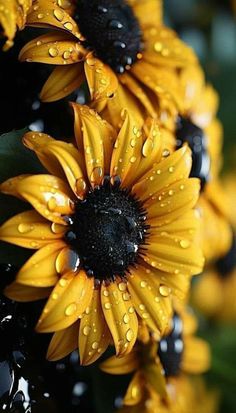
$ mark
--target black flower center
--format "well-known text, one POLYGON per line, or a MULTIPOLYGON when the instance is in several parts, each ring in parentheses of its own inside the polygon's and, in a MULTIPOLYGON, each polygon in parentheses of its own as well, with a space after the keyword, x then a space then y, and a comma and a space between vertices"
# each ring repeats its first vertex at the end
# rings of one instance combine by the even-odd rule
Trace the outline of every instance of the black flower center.
POLYGON ((109 65, 112 69, 118 73, 122 73, 136 61, 137 56, 141 49, 141 31, 138 21, 134 15, 131 7, 123 0, 78 0, 76 10, 75 18, 79 25, 80 30, 85 39, 85 46, 91 48, 103 62, 109 65))
POLYGON ((181 147, 186 141, 188 143, 192 151, 192 162, 193 160, 190 176, 193 177, 199 178, 201 182, 201 190, 204 190, 205 184, 209 181, 210 167, 210 158, 207 150, 206 139, 205 135, 202 129, 201 129, 191 122, 189 119, 179 116, 177 120, 176 131, 177 144, 177 148, 181 147))
POLYGON ((170 334, 162 338, 159 344, 158 355, 162 364, 166 377, 177 376, 180 370, 180 366, 182 358, 183 350, 184 347, 182 335, 183 326, 182 321, 179 315, 175 314, 172 320, 173 326, 172 330, 170 334))
POLYGON ((135 264, 140 250, 145 242, 148 227, 145 223, 146 218, 146 214, 140 202, 126 190, 121 188, 119 179, 112 185, 109 178, 106 178, 102 185, 88 192, 85 200, 77 202, 74 216, 69 220, 70 228, 66 235, 66 240, 78 253, 83 267, 89 276, 93 276, 97 279, 102 280, 111 280, 117 275, 123 277, 129 271, 129 267, 135 264))
POLYGON ((221 277, 226 277, 231 274, 231 273, 235 268, 236 270, 236 238, 235 234, 234 234, 232 243, 230 248, 226 255, 219 259, 216 263, 216 267, 221 277))

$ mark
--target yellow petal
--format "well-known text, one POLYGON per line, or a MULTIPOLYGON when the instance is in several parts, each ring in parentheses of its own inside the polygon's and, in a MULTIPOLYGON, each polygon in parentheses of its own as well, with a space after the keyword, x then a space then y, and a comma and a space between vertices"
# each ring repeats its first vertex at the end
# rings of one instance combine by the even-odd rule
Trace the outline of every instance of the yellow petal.
POLYGON ((141 157, 142 133, 136 121, 128 110, 124 110, 123 117, 124 121, 114 145, 114 148, 112 156, 110 172, 110 176, 119 176, 122 182, 122 186, 127 186, 131 184, 135 180, 136 176, 135 172, 138 168, 141 157))
POLYGON ((74 35, 79 39, 83 36, 79 33, 79 29, 75 21, 63 8, 58 6, 55 2, 36 0, 34 3, 34 7, 32 7, 30 12, 27 17, 27 25, 35 27, 41 27, 59 29, 74 35))
POLYGON ((197 277, 196 284, 194 284, 192 294, 192 300, 195 307, 208 317, 214 317, 222 311, 224 303, 224 292, 223 285, 222 281, 218 275, 217 272, 211 269, 204 273, 199 277, 197 277), (208 294, 210 290, 211 294, 208 294))
POLYGON ((128 2, 133 9, 134 13, 138 19, 139 22, 142 27, 153 25, 155 26, 159 26, 162 22, 162 11, 163 7, 162 0, 128 0, 128 2))
POLYGON ((49 287, 53 286, 57 283, 58 279, 58 274, 56 268, 55 262, 58 255, 60 251, 65 245, 63 241, 59 241, 54 243, 44 246, 31 256, 27 261, 22 267, 18 273, 16 279, 18 283, 27 285, 35 287, 49 287))
POLYGON ((141 371, 137 371, 132 378, 125 395, 123 402, 125 405, 130 406, 137 405, 142 400, 144 393, 144 384, 143 380, 142 373, 141 371))
POLYGON ((64 329, 72 324, 81 317, 82 314, 90 303, 93 292, 93 278, 87 278, 86 274, 82 271, 78 273, 69 273, 62 276, 53 290, 43 311, 37 325, 37 331, 42 332, 52 332, 64 329))
POLYGON ((18 192, 18 184, 27 177, 32 176, 29 174, 23 174, 12 178, 10 178, 2 183, 0 185, 0 191, 8 195, 11 195, 16 197, 24 201, 24 197, 18 192))
POLYGON ((41 90, 40 97, 43 102, 51 102, 62 99, 70 94, 75 90, 80 87, 84 80, 84 75, 83 64, 78 64, 66 66, 59 66, 55 68, 49 77, 41 90))
POLYGON ((145 203, 145 207, 148 212, 148 221, 152 227, 155 226, 161 226, 175 220, 180 217, 187 212, 196 205, 199 195, 200 187, 200 183, 199 179, 195 178, 191 178, 189 179, 180 181, 171 185, 166 189, 157 193, 149 200, 145 203))
POLYGON ((79 152, 73 145, 65 142, 52 139, 49 135, 35 132, 29 132, 24 135, 23 142, 27 147, 35 151, 41 163, 48 169, 50 173, 62 178, 66 178, 76 196, 82 199, 86 191, 86 183, 82 172, 83 165, 82 155, 79 152), (81 163, 82 167, 80 167, 81 163))
POLYGON ((164 372, 162 368, 161 364, 157 358, 156 362, 151 362, 146 364, 143 369, 143 373, 147 382, 156 392, 158 394, 162 397, 166 397, 167 395, 166 381, 165 379, 164 372))
POLYGON ((77 348, 77 347, 79 324, 80 323, 76 322, 67 328, 62 330, 55 333, 54 334, 50 342, 47 353, 47 359, 50 361, 56 361, 61 359, 67 356, 68 355, 77 348))
POLYGON ((19 56, 20 61, 34 62, 50 64, 57 65, 65 65, 77 63, 83 61, 86 54, 86 52, 82 46, 75 39, 71 39, 71 37, 63 33, 57 32, 52 32, 40 36, 27 43, 22 49, 19 56))
POLYGON ((58 224, 51 224, 35 211, 27 211, 19 214, 11 218, 3 224, 0 228, 0 240, 8 242, 25 248, 36 249, 41 248, 46 245, 53 243, 57 240, 62 238, 66 229, 65 227, 58 224))
POLYGON ((20 284, 16 282, 14 282, 5 288, 4 293, 9 299, 21 302, 36 301, 45 298, 49 296, 52 289, 50 288, 41 288, 28 286, 20 284))
POLYGON ((8 38, 7 42, 5 43, 4 50, 6 50, 10 47, 11 47, 13 43, 13 39, 17 28, 16 23, 17 16, 16 9, 15 5, 13 1, 8 1, 7 4, 5 0, 0 0, 0 25, 3 30, 3 35, 8 38))
POLYGON ((96 102, 102 100, 107 101, 115 92, 118 86, 118 82, 117 77, 110 67, 102 63, 99 59, 95 58, 92 54, 89 54, 85 61, 84 68, 87 81, 90 93, 91 100, 96 102))
POLYGON ((10 194, 14 192, 30 203, 41 215, 52 222, 64 225, 66 224, 61 215, 69 215, 73 213, 73 202, 70 198, 71 193, 69 186, 60 179, 52 175, 40 174, 38 175, 34 175, 23 177, 22 179, 18 179, 18 177, 10 179, 1 184, 0 188, 3 193, 10 194))
POLYGON ((195 124, 202 128, 204 128, 209 125, 212 120, 216 114, 219 104, 219 98, 217 93, 214 88, 210 85, 207 85, 202 92, 199 100, 197 101, 192 109, 192 119, 195 124))
POLYGON ((123 282, 118 283, 112 282, 108 285, 102 284, 101 291, 101 300, 103 312, 114 341, 117 356, 125 355, 131 351, 137 339, 138 325, 137 317, 134 310, 130 296, 127 290, 127 285, 123 282))
MULTIPOLYGON (((195 237, 199 236, 201 217, 198 210, 196 209, 191 209, 183 214, 175 220, 165 224, 161 226, 161 231, 166 233, 168 234, 180 236, 184 237, 187 235, 189 239, 193 240, 198 238, 195 237)), ((155 220, 152 220, 152 227, 158 226, 158 224, 155 225, 155 220)))
POLYGON ((183 237, 172 236, 161 232, 159 235, 150 236, 148 240, 149 245, 142 258, 150 265, 165 272, 178 273, 182 273, 188 275, 192 275, 201 273, 204 263, 204 259, 200 247, 195 243, 188 239, 187 235, 183 237))
POLYGON ((196 337, 185 337, 184 342, 184 347, 183 358, 181 364, 181 368, 186 372, 190 374, 200 374, 206 371, 210 368, 210 349, 208 343, 201 339, 196 337))
POLYGON ((132 352, 121 357, 119 357, 113 356, 101 363, 99 367, 103 371, 110 374, 116 375, 120 375, 127 374, 131 373, 139 367, 139 360, 138 356, 137 351, 133 350, 132 352))
POLYGON ((80 325, 79 338, 79 345, 80 361, 82 365, 88 365, 96 361, 104 352, 107 348, 109 344, 110 340, 110 335, 102 310, 101 305, 100 290, 94 290, 93 297, 89 306, 85 311, 81 319, 80 325))

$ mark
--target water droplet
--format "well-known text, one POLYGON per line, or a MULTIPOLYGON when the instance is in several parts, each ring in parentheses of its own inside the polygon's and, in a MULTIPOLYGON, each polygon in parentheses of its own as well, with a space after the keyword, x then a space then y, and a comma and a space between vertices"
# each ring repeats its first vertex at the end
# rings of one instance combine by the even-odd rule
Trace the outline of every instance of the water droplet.
POLYGON ((145 313, 142 313, 142 318, 145 319, 149 318, 149 314, 147 312, 143 312, 145 313))
POLYGON ((70 316, 74 314, 77 308, 77 304, 75 303, 71 303, 71 304, 67 306, 65 310, 65 314, 66 316, 70 316))
POLYGON ((32 225, 24 223, 22 223, 18 225, 18 228, 17 228, 20 233, 24 234, 29 232, 33 230, 35 228, 32 225))
POLYGON ((90 178, 91 182, 93 183, 100 184, 101 180, 103 176, 103 168, 101 167, 95 167, 92 172, 90 178))
POLYGON ((129 329, 126 334, 126 338, 128 342, 131 342, 134 336, 134 333, 132 329, 129 329))
POLYGON ((67 280, 63 278, 62 277, 59 281, 59 285, 62 287, 66 286, 67 282, 67 280))
POLYGON ((55 300, 58 298, 58 294, 56 293, 52 293, 52 299, 55 300))
POLYGON ((92 344, 92 349, 96 350, 97 348, 98 350, 99 345, 100 344, 96 341, 95 340, 92 344))
POLYGON ((147 282, 143 280, 143 281, 140 282, 140 286, 143 288, 145 288, 147 286, 147 282))
POLYGON ((170 173, 173 173, 174 171, 174 167, 172 166, 171 165, 168 169, 170 173))
POLYGON ((111 309, 111 305, 108 301, 106 304, 105 302, 104 308, 108 310, 111 309))
POLYGON ((130 297, 128 292, 126 292, 122 294, 123 300, 125 301, 129 301, 130 297))
POLYGON ((134 313, 134 307, 132 306, 130 306, 128 310, 129 313, 132 314, 134 313))
POLYGON ((52 196, 48 201, 47 204, 48 208, 50 211, 54 211, 55 210, 57 206, 57 202, 56 198, 52 196))
POLYGON ((91 330, 91 327, 87 325, 87 327, 86 325, 83 329, 83 334, 86 336, 88 336, 91 330))
POLYGON ((154 146, 153 145, 153 141, 151 139, 147 139, 143 145, 142 150, 142 154, 145 158, 146 157, 150 156, 154 146))
POLYGON ((125 314, 123 318, 124 323, 127 324, 129 323, 130 318, 128 314, 125 314))
POLYGON ((50 56, 53 57, 54 57, 58 56, 59 50, 54 47, 50 47, 48 51, 50 56))
POLYGON ((118 286, 119 290, 122 291, 126 291, 126 284, 124 282, 120 282, 118 286))
POLYGON ((64 22, 64 26, 67 30, 72 31, 73 30, 73 26, 71 22, 66 22, 65 24, 64 22))
POLYGON ((160 285, 159 290, 160 294, 164 297, 168 297, 170 293, 170 288, 165 285, 160 285))
POLYGON ((104 296, 107 297, 109 296, 109 294, 108 290, 104 290, 103 293, 104 296))
POLYGON ((53 13, 54 13, 54 15, 58 21, 62 21, 64 17, 64 12, 60 9, 55 9, 53 13))
POLYGON ((190 245, 190 244, 189 240, 185 239, 184 239, 180 241, 180 246, 185 249, 189 247, 190 245))
POLYGON ((157 52, 161 52, 161 51, 163 47, 162 43, 157 41, 158 42, 155 42, 154 46, 154 50, 157 52))
POLYGON ((42 13, 40 13, 37 15, 38 19, 42 19, 44 16, 44 14, 42 13))
POLYGON ((65 51, 63 54, 63 58, 67 60, 68 59, 69 59, 71 55, 70 51, 65 51))

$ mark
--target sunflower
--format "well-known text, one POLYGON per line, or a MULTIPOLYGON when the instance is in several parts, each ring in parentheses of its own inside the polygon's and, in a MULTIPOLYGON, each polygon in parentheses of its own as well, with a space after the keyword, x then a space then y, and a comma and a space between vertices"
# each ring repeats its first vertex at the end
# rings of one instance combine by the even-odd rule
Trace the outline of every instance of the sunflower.
POLYGON ((4 46, 4 50, 9 49, 13 44, 13 40, 16 33, 17 29, 23 29, 25 25, 27 14, 32 4, 32 0, 0 0, 0 25, 3 31, 3 36, 7 38, 7 40, 4 46))
POLYGON ((141 411, 141 406, 149 404, 152 400, 151 406, 156 408, 156 410, 149 409, 155 412, 187 412, 192 411, 189 404, 192 400, 192 392, 190 383, 186 374, 201 374, 209 368, 210 360, 210 355, 209 348, 206 342, 194 336, 197 325, 195 317, 185 309, 178 305, 178 309, 174 314, 170 331, 157 342, 152 338, 146 343, 138 342, 132 352, 121 358, 112 357, 101 364, 101 369, 106 372, 112 374, 125 374, 134 372, 134 375, 130 383, 123 401, 124 406, 137 406, 137 411, 141 411))
POLYGON ((48 358, 58 359, 76 348, 78 334, 81 361, 86 364, 96 360, 113 339, 118 356, 130 352, 137 338, 138 318, 143 319, 152 331, 163 333, 168 325, 171 313, 171 293, 183 298, 187 291, 190 277, 202 270, 204 259, 195 239, 199 224, 199 215, 193 208, 199 195, 199 180, 188 178, 191 167, 191 153, 187 145, 167 157, 162 148, 162 141, 157 124, 153 121, 151 128, 141 131, 130 114, 125 109, 123 125, 118 133, 92 109, 74 104, 75 122, 75 133, 78 149, 71 144, 56 140, 45 134, 28 132, 23 139, 24 144, 35 152, 42 164, 51 174, 17 176, 2 183, 0 188, 3 193, 16 196, 29 202, 35 208, 15 216, 0 227, 0 239, 23 247, 37 250, 19 271, 15 283, 7 289, 6 293, 9 297, 20 300, 33 300, 45 295, 50 295, 37 326, 38 332, 56 332, 49 348, 48 358))
POLYGON ((127 107, 133 110, 138 120, 142 115, 142 108, 152 117, 156 116, 156 111, 151 102, 149 94, 153 94, 168 110, 176 112, 176 105, 180 103, 178 82, 174 71, 197 60, 193 50, 183 43, 173 31, 162 25, 162 2, 158 0, 107 0, 103 1, 95 0, 90 1, 80 0, 73 2, 58 0, 36 0, 27 19, 27 25, 32 26, 49 28, 54 30, 41 36, 25 45, 20 54, 20 60, 51 64, 56 66, 43 88, 41 94, 41 100, 46 101, 52 101, 60 99, 79 87, 86 80, 93 104, 100 113, 111 100, 113 117, 117 119, 116 113, 117 109, 119 121, 121 109, 127 107))

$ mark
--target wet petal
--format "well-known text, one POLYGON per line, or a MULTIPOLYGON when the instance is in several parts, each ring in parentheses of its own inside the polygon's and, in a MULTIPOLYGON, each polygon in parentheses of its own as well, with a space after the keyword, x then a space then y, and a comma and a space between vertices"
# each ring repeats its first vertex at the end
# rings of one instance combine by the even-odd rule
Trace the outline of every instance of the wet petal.
POLYGON ((24 302, 35 301, 40 300, 49 296, 52 290, 51 288, 41 288, 28 286, 20 284, 16 282, 14 282, 5 288, 4 293, 8 298, 15 301, 24 302))
POLYGON ((181 363, 181 367, 186 373, 193 374, 200 374, 206 371, 210 368, 210 350, 209 346, 207 342, 199 338, 195 337, 185 337, 184 342, 184 347, 183 358, 181 363))
POLYGON ((69 273, 62 276, 53 290, 43 311, 37 325, 37 331, 42 332, 52 332, 64 329, 68 327, 81 317, 82 314, 90 303, 93 292, 93 279, 86 276, 85 272, 81 271, 78 273, 69 273))
POLYGON ((144 385, 142 373, 140 370, 134 374, 126 392, 123 402, 125 405, 130 406, 136 405, 142 400, 144 393, 144 385))
POLYGON ((138 325, 137 317, 134 310, 130 296, 127 290, 127 285, 123 282, 118 283, 112 282, 108 285, 102 284, 101 291, 101 300, 103 312, 114 341, 117 355, 125 355, 131 351, 137 339, 138 325))
POLYGON ((71 144, 61 141, 54 140, 48 135, 40 133, 30 132, 24 135, 23 142, 27 147, 35 151, 41 163, 48 169, 50 173, 54 174, 59 177, 64 178, 66 177, 73 191, 78 197, 83 198, 86 188, 86 182, 85 182, 82 169, 83 168, 83 161, 82 156, 76 148, 71 144), (82 163, 82 168, 80 166, 82 163))
POLYGON ((104 352, 107 348, 109 344, 110 340, 110 335, 102 310, 101 305, 100 290, 94 290, 93 297, 90 304, 85 311, 81 319, 80 325, 79 340, 79 346, 80 360, 82 365, 88 365, 96 361, 104 352))
POLYGON ((84 80, 84 75, 83 64, 78 64, 66 66, 60 66, 55 68, 49 77, 44 85, 40 94, 40 97, 43 102, 51 102, 62 99, 70 94, 75 90, 80 87, 84 80))
POLYGON ((86 53, 85 49, 74 39, 64 33, 56 32, 46 34, 42 35, 31 41, 26 44, 22 49, 19 56, 20 61, 34 62, 50 64, 55 65, 65 65, 77 63, 83 61, 85 57, 86 53))
POLYGON ((180 149, 176 151, 161 162, 150 166, 150 170, 145 174, 141 181, 134 185, 132 192, 142 199, 142 202, 150 198, 155 194, 159 192, 175 182, 188 178, 191 169, 192 163, 191 151, 186 145, 180 149))
POLYGON ((27 211, 19 214, 11 218, 3 224, 0 228, 0 240, 8 242, 25 248, 36 249, 41 248, 48 244, 53 243, 57 240, 62 238, 66 229, 64 225, 62 226, 58 224, 51 224, 35 211, 27 211))
POLYGON ((102 63, 99 59, 96 58, 91 54, 86 57, 84 68, 87 81, 90 93, 91 100, 96 102, 103 100, 105 101, 111 97, 115 92, 118 86, 118 82, 117 77, 110 67, 102 63))
POLYGON ((124 121, 114 145, 114 148, 112 156, 110 171, 110 176, 119 176, 122 182, 122 186, 126 186, 130 185, 136 176, 135 172, 138 168, 141 157, 142 133, 136 121, 128 110, 124 110, 123 115, 124 121))
POLYGON ((204 263, 204 259, 200 247, 195 243, 188 239, 188 237, 182 237, 172 236, 165 233, 161 233, 158 235, 150 235, 148 242, 148 246, 147 251, 143 255, 143 259, 150 265, 165 272, 173 273, 178 272, 188 275, 192 275, 201 273, 204 263))
POLYGON ((59 331, 55 333, 54 334, 50 342, 47 353, 47 359, 50 361, 56 361, 61 359, 67 356, 68 355, 77 348, 78 342, 78 338, 79 324, 80 323, 76 322, 67 328, 59 331))
MULTIPOLYGON (((190 240, 196 240, 199 235, 200 229, 201 219, 198 209, 193 209, 195 210, 190 210, 181 215, 176 219, 168 223, 167 222, 162 225, 160 229, 161 233, 165 233, 171 235, 176 235, 181 237, 186 237, 190 240)), ((153 233, 158 233, 158 229, 159 223, 153 219, 150 221, 153 229, 154 227, 153 233)))
POLYGON ((115 375, 120 375, 127 374, 131 373, 139 367, 139 361, 137 352, 134 350, 131 352, 121 357, 113 356, 106 360, 102 363, 99 366, 101 370, 107 373, 115 375))
POLYGON ((13 41, 17 27, 16 24, 16 18, 17 18, 16 14, 15 5, 13 1, 8 1, 7 4, 5 0, 0 0, 0 25, 3 30, 3 35, 8 39, 6 42, 4 46, 4 50, 6 50, 13 45, 13 41))
POLYGON ((55 223, 65 225, 65 221, 63 220, 62 215, 69 215, 73 213, 73 202, 70 197, 71 193, 70 189, 67 184, 62 181, 61 179, 51 175, 41 174, 37 175, 33 175, 24 177, 22 179, 18 179, 18 177, 10 179, 1 184, 0 188, 3 193, 10 194, 14 192, 20 195, 23 199, 27 201, 43 216, 47 219, 55 223))
POLYGON ((157 280, 153 279, 153 276, 149 274, 148 270, 140 265, 139 265, 137 269, 131 271, 131 273, 128 278, 128 289, 130 293, 132 301, 138 314, 144 321, 152 331, 159 333, 159 332, 163 333, 168 325, 172 311, 171 298, 170 299, 171 289, 157 280))
POLYGON ((27 285, 35 287, 49 287, 53 286, 57 283, 58 279, 58 274, 56 270, 56 265, 55 265, 58 254, 65 244, 62 240, 54 243, 44 246, 31 256, 27 261, 21 268, 17 275, 16 279, 18 283, 27 285))

